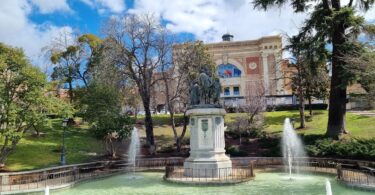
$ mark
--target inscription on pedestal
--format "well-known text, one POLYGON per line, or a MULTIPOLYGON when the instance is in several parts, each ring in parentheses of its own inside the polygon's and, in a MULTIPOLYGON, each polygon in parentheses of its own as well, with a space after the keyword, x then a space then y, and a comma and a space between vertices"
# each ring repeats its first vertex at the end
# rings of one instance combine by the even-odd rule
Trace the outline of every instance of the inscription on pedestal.
POLYGON ((201 128, 200 127, 200 131, 198 131, 198 140, 199 140, 198 144, 200 149, 209 149, 213 148, 212 131, 212 123, 210 119, 206 118, 203 118, 199 119, 199 124, 198 124, 201 128))

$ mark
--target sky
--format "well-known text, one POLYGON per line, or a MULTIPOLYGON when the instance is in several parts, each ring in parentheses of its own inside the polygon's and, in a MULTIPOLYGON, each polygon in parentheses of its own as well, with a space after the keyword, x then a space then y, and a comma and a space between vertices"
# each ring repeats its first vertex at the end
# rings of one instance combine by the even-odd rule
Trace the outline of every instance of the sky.
MULTIPOLYGON (((151 13, 158 17, 163 25, 182 39, 192 40, 197 39, 207 42, 219 42, 223 33, 232 33, 235 41, 257 39, 263 36, 282 34, 292 35, 297 33, 304 20, 308 17, 308 13, 294 14, 290 6, 270 9, 266 12, 262 10, 255 10, 250 0, 0 0, 0 41, 15 47, 22 47, 27 55, 37 66, 44 67, 42 59, 42 49, 62 33, 70 32, 87 33, 93 33, 102 37, 101 31, 102 25, 109 17, 131 13, 151 13)), ((368 22, 375 23, 375 8, 371 8, 366 14, 362 14, 368 22)), ((349 0, 341 0, 344 2, 349 0)))

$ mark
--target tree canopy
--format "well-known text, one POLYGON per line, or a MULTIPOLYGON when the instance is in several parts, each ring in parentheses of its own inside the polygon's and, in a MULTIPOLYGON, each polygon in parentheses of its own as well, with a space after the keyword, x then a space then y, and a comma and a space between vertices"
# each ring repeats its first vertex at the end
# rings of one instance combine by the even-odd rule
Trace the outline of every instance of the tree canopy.
POLYGON ((296 0, 253 0, 254 7, 266 10, 274 6, 281 7, 289 2, 295 12, 311 12, 306 20, 297 37, 311 37, 314 43, 323 45, 328 44, 332 44, 331 67, 332 73, 330 87, 329 110, 329 116, 326 135, 337 139, 341 134, 346 133, 345 123, 346 105, 347 101, 346 90, 347 86, 356 78, 348 69, 348 63, 343 58, 358 45, 357 40, 359 33, 364 32, 373 32, 374 28, 373 25, 366 24, 364 18, 357 11, 367 11, 374 4, 375 0, 360 0, 355 2, 351 0, 345 5, 339 0, 321 0, 317 1, 311 0, 302 1, 296 0))
POLYGON ((24 132, 29 128, 37 121, 41 118, 40 111, 41 105, 45 105, 45 97, 43 91, 43 89, 46 83, 46 76, 37 68, 31 65, 21 49, 13 48, 0 43, 0 164, 4 164, 7 157, 16 147, 24 132))

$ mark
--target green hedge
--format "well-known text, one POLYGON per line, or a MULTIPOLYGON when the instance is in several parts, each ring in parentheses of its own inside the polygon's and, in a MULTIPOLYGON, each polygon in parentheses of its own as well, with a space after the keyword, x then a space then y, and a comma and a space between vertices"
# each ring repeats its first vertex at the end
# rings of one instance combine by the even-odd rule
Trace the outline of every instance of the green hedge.
POLYGON ((329 157, 344 158, 358 159, 369 160, 375 160, 375 139, 356 139, 336 141, 328 138, 318 140, 312 145, 307 145, 306 148, 309 156, 329 157))
POLYGON ((243 157, 247 156, 247 152, 243 150, 240 149, 239 146, 233 146, 235 145, 227 147, 226 148, 226 154, 228 154, 232 157, 243 157))
MULTIPOLYGON (((267 111, 273 111, 271 110, 278 111, 282 111, 295 110, 299 110, 299 106, 297 103, 296 105, 290 104, 286 104, 288 105, 283 105, 269 106, 267 107, 267 111)), ((324 110, 328 108, 328 104, 313 104, 311 105, 313 110, 324 110)), ((305 109, 309 109, 309 105, 305 105, 305 109)))

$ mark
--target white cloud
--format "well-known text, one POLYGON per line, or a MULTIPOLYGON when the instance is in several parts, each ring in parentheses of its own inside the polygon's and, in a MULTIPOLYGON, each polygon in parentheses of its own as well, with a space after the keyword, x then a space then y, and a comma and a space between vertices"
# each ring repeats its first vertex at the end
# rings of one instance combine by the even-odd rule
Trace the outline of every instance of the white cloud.
POLYGON ((89 6, 98 10, 98 13, 102 14, 106 12, 107 11, 114 13, 119 13, 123 12, 126 8, 126 6, 124 0, 81 0, 81 2, 82 2, 89 6))
MULTIPOLYGON (((130 13, 140 13, 151 12, 167 21, 166 27, 175 33, 186 32, 194 34, 199 39, 210 42, 220 40, 222 34, 228 32, 234 35, 234 40, 239 40, 256 39, 263 36, 278 34, 285 34, 292 35, 296 34, 309 14, 305 13, 294 13, 290 5, 286 5, 280 8, 272 8, 266 11, 262 10, 253 9, 252 0, 191 0, 187 1, 183 0, 135 0, 134 8, 129 10, 130 13)), ((367 21, 375 22, 375 8, 371 8, 364 16, 367 21)))
POLYGON ((364 16, 365 20, 366 20, 372 23, 375 23, 375 6, 373 6, 370 10, 365 13, 364 16))
POLYGON ((155 0, 151 1, 145 0, 136 0, 134 8, 128 11, 132 13, 138 13, 151 12, 161 17, 168 22, 166 26, 170 30, 177 33, 182 32, 187 32, 196 35, 198 39, 211 42, 220 40, 222 34, 229 32, 234 35, 235 40, 255 39, 264 36, 283 33, 294 34, 298 32, 298 28, 306 18, 306 14, 295 14, 289 6, 282 7, 281 9, 275 8, 267 11, 253 9, 253 5, 247 0, 238 0, 234 1, 220 0, 191 0, 187 1, 179 0, 172 1, 166 0, 155 0))
POLYGON ((31 0, 32 4, 33 4, 39 8, 40 13, 47 14, 52 13, 56 11, 65 11, 70 12, 72 11, 69 6, 67 2, 67 0, 31 0))
MULTIPOLYGON (((28 19, 28 16, 32 11, 33 6, 29 2, 25 0, 7 0, 7 2, 2 2, 2 5, 0 7, 0 41, 12 46, 17 47, 23 48, 27 56, 34 62, 39 63, 41 62, 39 58, 42 48, 50 43, 52 39, 58 35, 62 31, 67 31, 71 32, 73 30, 68 26, 60 27, 47 23, 39 25, 34 23, 28 19)), ((44 65, 40 64, 36 65, 43 67, 44 65)))

